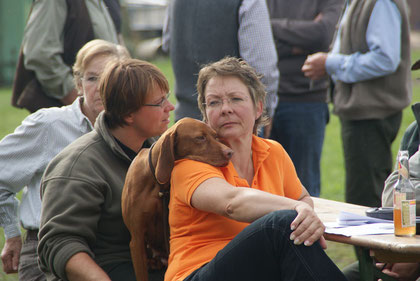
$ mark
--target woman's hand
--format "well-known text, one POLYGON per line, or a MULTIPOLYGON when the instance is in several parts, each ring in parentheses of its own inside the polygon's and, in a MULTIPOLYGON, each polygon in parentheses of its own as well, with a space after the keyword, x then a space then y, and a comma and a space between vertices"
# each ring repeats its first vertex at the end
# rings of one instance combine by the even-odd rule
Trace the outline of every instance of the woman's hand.
POLYGON ((376 265, 378 269, 382 269, 382 272, 398 280, 399 281, 413 281, 417 280, 418 277, 420 277, 420 264, 418 263, 402 263, 386 264, 386 265, 378 263, 376 265))
POLYGON ((304 202, 298 201, 294 209, 296 210, 298 214, 294 221, 291 224, 292 233, 290 239, 294 241, 294 244, 298 245, 302 243, 306 246, 311 246, 312 244, 320 239, 321 246, 326 249, 326 243, 322 236, 325 230, 325 227, 311 206, 304 202))

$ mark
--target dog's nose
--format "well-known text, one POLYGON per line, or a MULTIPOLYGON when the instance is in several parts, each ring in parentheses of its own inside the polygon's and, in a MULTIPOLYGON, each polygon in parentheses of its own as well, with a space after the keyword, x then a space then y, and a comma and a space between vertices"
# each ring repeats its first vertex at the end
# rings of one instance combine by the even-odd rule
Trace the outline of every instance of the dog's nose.
POLYGON ((223 152, 224 156, 228 159, 230 159, 233 155, 233 150, 229 149, 224 149, 223 152))

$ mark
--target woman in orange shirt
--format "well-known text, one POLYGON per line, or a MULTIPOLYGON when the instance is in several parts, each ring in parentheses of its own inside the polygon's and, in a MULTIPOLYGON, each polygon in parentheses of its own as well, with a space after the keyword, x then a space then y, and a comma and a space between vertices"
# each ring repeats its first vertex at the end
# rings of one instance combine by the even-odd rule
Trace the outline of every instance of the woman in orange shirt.
POLYGON ((171 236, 169 264, 164 281, 192 280, 196 281, 233 280, 346 280, 341 272, 321 249, 326 246, 323 235, 325 227, 313 210, 313 203, 308 193, 299 180, 291 160, 281 145, 274 141, 260 138, 255 135, 259 126, 265 124, 263 112, 265 97, 264 87, 254 69, 245 62, 235 58, 227 58, 209 65, 200 70, 198 81, 198 102, 205 121, 216 131, 221 140, 235 151, 227 167, 215 167, 191 160, 178 160, 172 173, 169 220, 171 236))

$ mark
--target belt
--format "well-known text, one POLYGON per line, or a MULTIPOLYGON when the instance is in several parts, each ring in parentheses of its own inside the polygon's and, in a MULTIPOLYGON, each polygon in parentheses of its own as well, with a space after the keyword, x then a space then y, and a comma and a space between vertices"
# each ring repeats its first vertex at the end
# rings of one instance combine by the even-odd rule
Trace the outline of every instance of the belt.
POLYGON ((27 230, 26 235, 26 240, 36 240, 37 242, 38 238, 38 230, 27 230))

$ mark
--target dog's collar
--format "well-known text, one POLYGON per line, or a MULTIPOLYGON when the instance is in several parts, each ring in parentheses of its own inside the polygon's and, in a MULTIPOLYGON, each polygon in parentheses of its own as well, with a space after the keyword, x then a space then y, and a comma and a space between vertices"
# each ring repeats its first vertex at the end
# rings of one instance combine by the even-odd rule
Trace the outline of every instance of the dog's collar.
POLYGON ((167 190, 165 190, 165 185, 160 183, 159 182, 156 177, 155 171, 155 167, 153 166, 152 157, 152 150, 156 142, 154 142, 149 149, 149 153, 148 157, 149 167, 154 179, 159 185, 160 186, 159 197, 166 197, 169 195, 169 191, 167 190))

